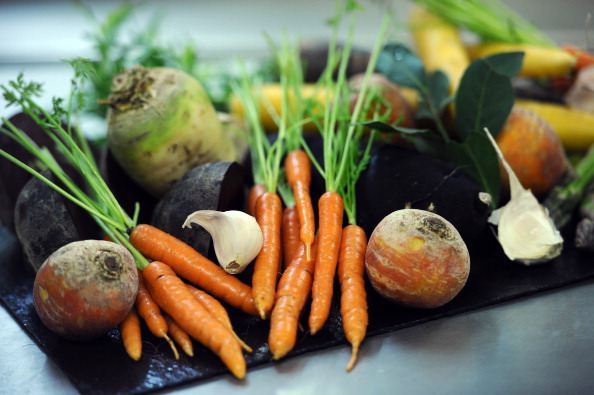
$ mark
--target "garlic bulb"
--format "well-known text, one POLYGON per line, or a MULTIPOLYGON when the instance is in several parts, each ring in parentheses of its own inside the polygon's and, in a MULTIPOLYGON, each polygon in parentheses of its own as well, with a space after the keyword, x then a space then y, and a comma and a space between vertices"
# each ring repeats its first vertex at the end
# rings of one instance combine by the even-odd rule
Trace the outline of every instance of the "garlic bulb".
POLYGON ((224 212, 213 210, 199 210, 189 215, 186 219, 182 227, 191 227, 192 222, 201 226, 209 232, 213 240, 215 253, 219 264, 224 270, 231 274, 236 274, 240 273, 252 262, 259 252, 263 241, 261 228, 254 217, 241 211, 230 210, 224 212))
POLYGON ((546 208, 541 205, 530 190, 524 189, 511 167, 506 161, 489 131, 485 129, 487 135, 494 147, 509 177, 510 189, 510 199, 507 204, 493 211, 488 220, 490 224, 498 225, 497 236, 498 240, 509 259, 520 262, 526 265, 548 261, 560 255, 563 247, 563 239, 550 217, 546 208))

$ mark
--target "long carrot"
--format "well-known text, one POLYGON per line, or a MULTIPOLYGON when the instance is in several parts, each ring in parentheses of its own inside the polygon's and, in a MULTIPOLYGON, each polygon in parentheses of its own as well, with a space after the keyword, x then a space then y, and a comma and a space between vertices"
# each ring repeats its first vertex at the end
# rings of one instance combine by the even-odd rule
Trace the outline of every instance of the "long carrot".
POLYGON ((364 260, 367 244, 367 238, 365 232, 360 226, 354 225, 348 225, 343 229, 338 266, 338 277, 341 289, 341 313, 343 321, 343 327, 347 339, 352 345, 352 355, 345 370, 349 371, 353 368, 357 357, 359 346, 365 337, 368 323, 367 304, 364 277, 364 260))
POLYGON ((318 204, 319 219, 318 240, 318 246, 315 261, 315 273, 312 288, 312 304, 308 323, 311 334, 317 333, 324 325, 329 315, 333 292, 333 283, 336 270, 340 247, 344 208, 342 196, 335 192, 327 191, 320 198, 318 204))
POLYGON ((129 238, 130 243, 144 255, 151 259, 157 260, 167 264, 181 277, 195 284, 205 291, 227 303, 251 315, 259 315, 254 304, 251 287, 242 282, 236 277, 228 273, 218 265, 203 256, 190 246, 166 232, 147 224, 140 224, 131 231, 129 238))
POLYGON ((254 272, 252 278, 252 293, 255 305, 262 319, 266 318, 272 309, 274 302, 277 282, 281 267, 281 233, 282 211, 282 203, 278 194, 271 192, 265 192, 258 200, 256 206, 256 219, 262 230, 263 241, 261 250, 256 258, 254 265, 254 272))
POLYGON ((167 322, 171 336, 187 355, 191 357, 194 355, 193 348, 193 344, 191 338, 186 331, 185 331, 168 315, 166 315, 165 318, 167 322))
POLYGON ((301 244, 300 235, 300 224, 297 210, 295 205, 286 206, 283 211, 281 228, 283 263, 283 268, 286 269, 299 250, 301 244))
POLYGON ((141 327, 139 316, 134 308, 133 308, 120 324, 120 332, 124 347, 127 353, 133 360, 137 361, 141 358, 142 350, 141 327))
MULTIPOLYGON (((272 311, 270 321, 270 328, 268 340, 269 346, 274 359, 277 360, 286 355, 295 346, 299 322, 299 318, 310 294, 313 278, 315 263, 312 259, 306 259, 305 251, 305 247, 302 242, 297 254, 283 273, 279 281, 277 291, 275 304, 272 311)), ((317 244, 314 239, 311 250, 314 255, 317 249, 317 244)))
POLYGON ((256 203, 258 199, 266 190, 266 185, 262 183, 256 183, 249 189, 248 196, 247 210, 249 214, 255 217, 256 213, 256 203))
POLYGON ((166 320, 156 302, 154 301, 147 288, 141 273, 139 271, 139 285, 135 303, 138 313, 144 320, 152 334, 157 337, 166 340, 172 349, 175 359, 179 359, 179 354, 175 345, 168 335, 169 328, 166 320))
POLYGON ((203 306, 209 312, 217 319, 227 327, 237 339, 244 350, 252 353, 252 349, 242 340, 237 335, 234 330, 229 316, 225 308, 218 300, 207 293, 187 283, 188 288, 193 295, 203 306))
POLYGON ((310 249, 314 239, 315 233, 315 221, 314 214, 310 192, 311 176, 311 163, 308 155, 304 150, 298 149, 294 149, 289 152, 285 159, 285 168, 287 180, 293 191, 295 199, 295 204, 298 211, 300 224, 300 240, 304 243, 306 250, 306 259, 311 259, 310 249))
POLYGON ((218 355, 222 361, 237 378, 244 379, 246 372, 246 364, 239 342, 224 325, 210 314, 192 294, 184 283, 167 264, 157 261, 153 261, 146 266, 142 273, 151 294, 160 307, 168 314, 193 338, 218 355))

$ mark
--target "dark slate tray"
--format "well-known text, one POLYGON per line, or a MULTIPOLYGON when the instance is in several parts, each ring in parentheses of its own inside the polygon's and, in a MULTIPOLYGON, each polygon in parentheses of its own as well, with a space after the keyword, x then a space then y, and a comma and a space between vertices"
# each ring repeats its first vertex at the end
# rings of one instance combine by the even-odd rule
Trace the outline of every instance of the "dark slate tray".
MULTIPOLYGON (((31 293, 34 278, 21 263, 20 247, 14 235, 0 225, 0 263, 3 275, 0 279, 0 300, 14 318, 47 356, 58 365, 82 394, 142 394, 204 380, 229 373, 215 355, 200 345, 195 345, 195 355, 192 359, 182 355, 178 362, 173 358, 167 345, 145 332, 144 339, 152 344, 145 343, 141 360, 135 363, 125 354, 118 331, 114 329, 106 335, 94 341, 83 343, 70 342, 57 337, 42 325, 33 307, 31 293)), ((372 290, 368 290, 370 320, 367 336, 379 335, 432 320, 465 312, 543 291, 568 285, 594 276, 594 264, 592 255, 567 247, 562 256, 546 264, 527 267, 508 261, 492 236, 488 233, 481 243, 471 246, 471 274, 465 287, 455 299, 441 308, 426 310, 403 308, 387 302, 372 290)), ((259 365, 273 363, 267 344, 268 323, 230 308, 230 314, 236 331, 255 351, 246 355, 248 369, 259 365)), ((342 330, 338 307, 335 300, 330 318, 324 329, 314 336, 301 334, 295 348, 286 358, 346 343, 342 330)))

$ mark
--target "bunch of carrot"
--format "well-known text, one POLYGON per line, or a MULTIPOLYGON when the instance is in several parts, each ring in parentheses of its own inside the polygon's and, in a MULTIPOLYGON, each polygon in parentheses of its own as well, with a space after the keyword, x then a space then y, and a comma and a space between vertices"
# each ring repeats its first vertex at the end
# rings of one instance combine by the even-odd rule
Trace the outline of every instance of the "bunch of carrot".
MULTIPOLYGON (((260 103, 264 98, 258 95, 259 88, 244 74, 243 85, 236 87, 236 96, 241 100, 252 135, 248 139, 253 159, 254 183, 249 195, 255 202, 249 203, 248 207, 256 207, 255 214, 263 230, 273 228, 278 245, 269 249, 282 250, 284 269, 279 265, 259 266, 257 257, 252 285, 255 299, 256 278, 266 276, 271 279, 268 297, 270 310, 260 310, 261 317, 270 317, 269 347, 274 359, 279 359, 292 350, 296 342, 300 318, 311 296, 311 304, 308 324, 310 333, 314 334, 322 329, 329 315, 336 273, 341 287, 341 311, 345 334, 353 349, 352 357, 347 366, 348 371, 354 366, 359 346, 365 337, 368 319, 364 277, 364 256, 367 244, 365 232, 356 223, 355 200, 355 184, 360 173, 366 166, 373 137, 372 133, 363 152, 359 148, 364 132, 361 120, 373 101, 380 99, 369 89, 369 80, 373 71, 389 21, 389 15, 385 20, 368 66, 365 80, 353 112, 346 105, 351 94, 346 78, 346 71, 353 38, 355 15, 339 3, 337 13, 339 21, 347 13, 350 17, 349 36, 343 49, 339 53, 336 29, 329 45, 328 65, 316 88, 328 95, 325 101, 309 101, 300 93, 303 86, 302 68, 296 48, 286 44, 279 50, 275 50, 282 94, 280 112, 268 116, 277 120, 278 134, 274 143, 270 143, 261 122, 260 103), (315 124, 323 140, 324 152, 323 167, 315 158, 303 137, 301 127, 305 124, 315 124), (310 188, 313 166, 325 178, 327 191, 318 200, 317 232, 310 188), (282 215, 277 204, 267 216, 263 214, 265 198, 272 192, 278 192, 285 207, 282 215), (279 153, 284 159, 284 172, 280 171, 279 153), (343 228, 345 211, 350 225, 343 228), (273 175, 273 182, 268 178, 264 174, 273 175), (269 189, 273 184, 278 190, 269 189)), ((261 254, 267 254, 265 237, 261 254)), ((282 255, 277 253, 275 259, 282 255)))

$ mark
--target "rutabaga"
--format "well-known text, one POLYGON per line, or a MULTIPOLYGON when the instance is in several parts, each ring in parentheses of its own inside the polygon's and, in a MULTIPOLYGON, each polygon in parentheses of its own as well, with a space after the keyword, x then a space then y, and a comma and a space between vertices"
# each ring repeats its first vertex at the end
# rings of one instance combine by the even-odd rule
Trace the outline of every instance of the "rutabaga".
POLYGON ((136 66, 113 77, 111 96, 104 102, 110 106, 107 116, 107 135, 108 145, 116 160, 132 179, 152 195, 158 198, 162 197, 172 184, 187 171, 198 165, 210 162, 237 160, 237 154, 229 136, 225 134, 214 107, 202 85, 193 77, 179 70, 168 68, 146 68, 136 66))
POLYGON ((520 262, 526 265, 548 261, 560 255, 563 245, 563 239, 549 216, 547 209, 541 205, 531 191, 524 188, 503 156, 496 143, 487 129, 484 130, 496 150, 509 177, 510 189, 510 199, 507 204, 493 211, 488 219, 489 223, 497 226, 497 236, 498 240, 509 259, 520 262))
POLYGON ((183 225, 183 227, 191 227, 192 222, 201 226, 209 232, 213 239, 214 249, 219 263, 224 270, 231 274, 237 274, 242 272, 255 258, 261 249, 263 240, 261 228, 254 217, 241 211, 231 210, 222 212, 214 210, 199 210, 189 215, 183 225))

